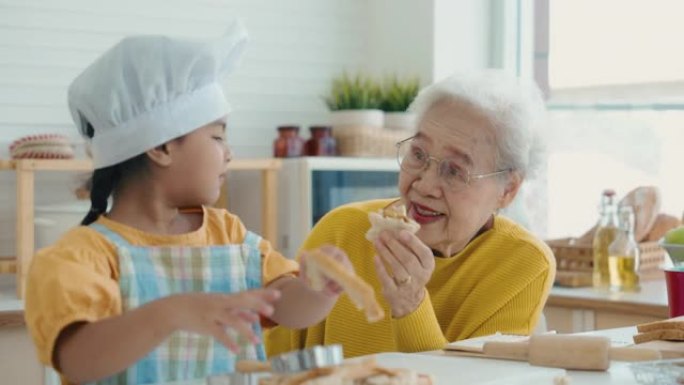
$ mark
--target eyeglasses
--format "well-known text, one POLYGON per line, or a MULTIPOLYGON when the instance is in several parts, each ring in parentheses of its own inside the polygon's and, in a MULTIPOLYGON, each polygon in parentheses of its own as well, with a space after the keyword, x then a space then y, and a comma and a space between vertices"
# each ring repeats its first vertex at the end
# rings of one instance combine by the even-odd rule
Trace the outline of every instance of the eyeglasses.
POLYGON ((509 169, 499 170, 494 172, 479 174, 472 174, 460 164, 458 160, 449 158, 439 159, 430 155, 420 146, 414 141, 415 137, 411 137, 397 143, 397 159, 401 169, 413 175, 416 175, 423 171, 428 169, 431 161, 436 162, 438 176, 444 183, 452 189, 460 189, 467 188, 472 180, 478 180, 506 173, 512 171, 509 169))

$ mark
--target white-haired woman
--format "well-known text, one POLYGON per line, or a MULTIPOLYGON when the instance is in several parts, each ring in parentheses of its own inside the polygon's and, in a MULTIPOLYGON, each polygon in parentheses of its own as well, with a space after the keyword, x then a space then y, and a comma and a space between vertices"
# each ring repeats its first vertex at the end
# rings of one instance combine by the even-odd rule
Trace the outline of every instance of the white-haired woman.
POLYGON ((269 354, 321 344, 342 343, 347 357, 387 351, 413 352, 442 348, 447 342, 498 332, 528 334, 535 328, 554 279, 555 265, 551 251, 543 242, 515 222, 498 214, 499 210, 509 205, 540 156, 539 127, 545 111, 538 89, 500 71, 489 70, 482 73, 452 77, 424 89, 411 106, 418 119, 417 134, 397 144, 401 168, 399 182, 400 199, 362 202, 339 207, 320 220, 303 245, 303 249, 312 249, 324 244, 335 244, 347 253, 357 273, 373 285, 387 315, 381 322, 368 323, 347 297, 342 297, 324 321, 305 330, 292 330, 279 327, 268 332, 267 347, 269 354), (363 237, 369 227, 368 214, 392 204, 405 204, 410 217, 421 225, 417 233, 384 231, 373 244, 363 237))

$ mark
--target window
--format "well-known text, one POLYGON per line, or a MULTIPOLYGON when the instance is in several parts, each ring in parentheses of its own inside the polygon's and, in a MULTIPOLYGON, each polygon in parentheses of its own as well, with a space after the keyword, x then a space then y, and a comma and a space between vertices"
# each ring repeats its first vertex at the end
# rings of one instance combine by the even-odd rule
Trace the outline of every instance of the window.
POLYGON ((673 0, 640 1, 636 0, 603 0, 598 2, 589 0, 555 1, 541 0, 548 8, 548 14, 536 15, 536 26, 549 27, 535 32, 548 38, 548 50, 537 51, 535 57, 548 58, 547 64, 549 97, 548 104, 550 118, 548 172, 548 238, 579 236, 593 225, 598 217, 597 207, 603 188, 614 188, 622 196, 639 185, 655 185, 660 188, 663 199, 661 211, 680 217, 684 208, 684 118, 684 55, 675 44, 680 36, 684 36, 684 2, 673 0))

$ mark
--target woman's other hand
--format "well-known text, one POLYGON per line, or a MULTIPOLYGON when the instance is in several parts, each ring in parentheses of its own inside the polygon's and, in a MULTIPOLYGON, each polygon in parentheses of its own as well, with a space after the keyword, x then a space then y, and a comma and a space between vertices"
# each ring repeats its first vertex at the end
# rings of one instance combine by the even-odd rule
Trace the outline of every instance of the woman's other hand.
POLYGON ((433 252, 413 234, 407 231, 403 230, 398 233, 384 231, 376 241, 375 246, 377 253, 374 260, 383 295, 389 303, 393 318, 401 318, 416 310, 423 300, 425 295, 425 286, 430 279, 435 266, 433 252))
POLYGON ((259 315, 270 317, 274 310, 274 304, 280 297, 280 291, 269 289, 258 289, 231 294, 209 293, 194 293, 174 295, 166 299, 168 313, 176 329, 212 336, 233 352, 237 353, 240 349, 237 343, 229 333, 230 329, 243 336, 248 341, 255 344, 260 342, 260 338, 253 332, 253 324, 259 323, 259 315))

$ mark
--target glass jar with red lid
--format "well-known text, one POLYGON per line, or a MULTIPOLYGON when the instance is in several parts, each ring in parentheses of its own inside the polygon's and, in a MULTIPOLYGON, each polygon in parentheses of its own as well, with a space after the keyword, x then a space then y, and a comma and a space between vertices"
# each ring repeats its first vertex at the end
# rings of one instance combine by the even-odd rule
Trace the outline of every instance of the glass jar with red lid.
POLYGON ((311 126, 310 128, 311 138, 305 143, 305 152, 307 156, 333 156, 337 155, 337 147, 335 138, 332 135, 332 128, 329 126, 311 126))
POLYGON ((278 126, 278 138, 273 142, 274 152, 274 156, 283 158, 286 157, 298 157, 303 155, 304 145, 305 144, 304 139, 299 136, 299 126, 287 125, 287 126, 278 126))

